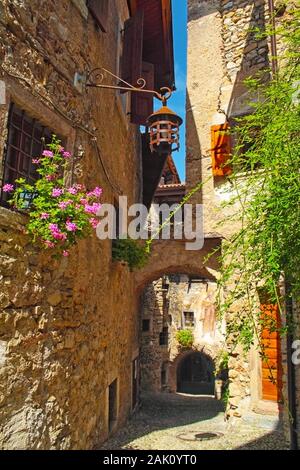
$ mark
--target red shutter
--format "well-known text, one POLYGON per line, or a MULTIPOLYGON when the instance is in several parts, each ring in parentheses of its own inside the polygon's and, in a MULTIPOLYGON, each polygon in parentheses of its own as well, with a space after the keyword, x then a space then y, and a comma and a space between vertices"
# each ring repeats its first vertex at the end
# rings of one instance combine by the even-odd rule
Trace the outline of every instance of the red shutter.
POLYGON ((136 14, 125 22, 124 27, 124 39, 123 43, 122 66, 121 78, 132 85, 137 85, 137 80, 142 76, 142 64, 143 42, 143 32, 144 14, 143 10, 139 10, 136 14))
MULTIPOLYGON (((153 95, 149 93, 133 92, 131 94, 131 122, 135 124, 141 125, 145 125, 147 119, 153 112, 153 95)), ((146 88, 152 90, 154 89, 154 65, 147 62, 142 62, 142 78, 144 78, 146 82, 146 88)))
POLYGON ((92 15, 100 28, 103 32, 107 31, 108 14, 109 4, 109 0, 88 0, 88 7, 92 15))
POLYGON ((211 136, 212 146, 211 150, 212 158, 212 167, 214 176, 224 176, 230 174, 232 171, 231 166, 227 164, 230 157, 231 151, 231 137, 228 132, 229 128, 229 123, 224 123, 224 124, 212 126, 211 129, 211 136))

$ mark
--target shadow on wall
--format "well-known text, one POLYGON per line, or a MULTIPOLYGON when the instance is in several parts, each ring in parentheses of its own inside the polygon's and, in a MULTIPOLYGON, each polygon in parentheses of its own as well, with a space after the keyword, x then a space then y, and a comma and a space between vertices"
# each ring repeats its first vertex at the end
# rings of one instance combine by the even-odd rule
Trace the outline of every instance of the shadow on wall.
MULTIPOLYGON (((190 2, 188 22, 198 21, 218 12, 224 15, 225 22, 230 21, 222 26, 222 31, 224 51, 222 53, 224 71, 228 80, 232 87, 231 95, 227 103, 217 102, 217 95, 215 113, 224 114, 224 120, 228 121, 231 126, 235 126, 235 118, 248 114, 253 110, 248 102, 257 98, 251 95, 244 82, 247 77, 261 74, 263 80, 268 80, 270 76, 269 69, 270 65, 268 43, 267 39, 257 39, 255 29, 259 28, 263 33, 266 29, 266 22, 265 7, 267 2, 236 0, 221 7, 221 0, 203 0, 196 2, 190 2), (237 15, 238 23, 230 16, 239 10, 243 12, 248 7, 252 8, 248 24, 241 23, 242 27, 247 29, 244 40, 239 29, 239 16, 237 15), (240 41, 244 41, 243 50, 239 52, 240 41)), ((187 91, 187 101, 186 105, 187 113, 187 153, 186 157, 187 165, 186 171, 187 179, 187 190, 191 189, 202 179, 200 159, 210 156, 202 154, 201 143, 198 137, 199 130, 195 124, 194 111, 187 91)), ((226 177, 217 175, 213 180, 215 188, 223 184, 226 177)), ((203 191, 199 191, 195 198, 200 205, 203 200, 203 191)), ((205 93, 205 89, 199 89, 199 93, 205 93)), ((203 121, 205 118, 205 109, 203 109, 203 121)), ((216 122, 210 122, 211 125, 220 124, 216 122)), ((208 158, 208 167, 212 166, 208 158)), ((242 13, 240 21, 244 19, 242 13)))
POLYGON ((256 97, 251 97, 247 88, 244 82, 245 78, 261 73, 262 69, 265 69, 262 75, 262 80, 268 80, 270 77, 269 68, 270 66, 268 48, 268 42, 266 38, 258 41, 257 36, 257 29, 258 27, 263 34, 266 30, 265 3, 257 4, 253 1, 248 3, 253 6, 247 32, 245 44, 242 54, 242 58, 240 67, 236 74, 236 77, 233 85, 233 89, 230 100, 227 115, 229 122, 233 123, 232 121, 235 117, 252 112, 253 108, 248 105, 249 100, 254 99, 256 97))
POLYGON ((166 317, 163 313, 164 307, 164 299, 162 299, 162 304, 159 303, 155 290, 154 283, 151 283, 145 288, 141 297, 141 304, 140 308, 141 316, 141 334, 140 345, 141 381, 141 389, 149 391, 157 391, 161 389, 162 369, 162 365, 166 360, 166 351, 160 347, 160 338, 164 328, 168 327, 168 321, 166 317), (155 320, 159 318, 159 323, 155 320))

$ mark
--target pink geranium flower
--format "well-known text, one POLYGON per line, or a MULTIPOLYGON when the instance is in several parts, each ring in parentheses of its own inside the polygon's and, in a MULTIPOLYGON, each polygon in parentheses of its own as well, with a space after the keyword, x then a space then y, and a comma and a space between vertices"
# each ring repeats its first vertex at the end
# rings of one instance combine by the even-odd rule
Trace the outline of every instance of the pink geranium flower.
POLYGON ((85 212, 87 213, 96 215, 100 209, 101 208, 101 204, 99 203, 93 203, 92 205, 86 204, 85 207, 85 212))
POLYGON ((37 165, 40 164, 40 159, 32 159, 32 163, 37 165))
POLYGON ((43 220, 45 220, 49 218, 50 216, 48 213, 44 212, 43 214, 42 212, 40 218, 43 220))
POLYGON ((69 193, 73 195, 76 195, 78 191, 79 190, 75 187, 70 187, 68 190, 69 193))
POLYGON ((14 186, 11 184, 8 183, 4 185, 2 189, 4 193, 5 191, 5 193, 9 193, 13 191, 14 191, 14 186))
POLYGON ((89 218, 89 221, 91 225, 94 229, 96 229, 99 223, 99 220, 95 218, 91 218, 90 220, 89 218))
POLYGON ((66 151, 63 152, 63 157, 67 159, 70 158, 71 158, 71 153, 66 151))
POLYGON ((53 152, 49 150, 44 150, 42 154, 43 156, 51 158, 53 157, 53 152))
POLYGON ((70 251, 64 250, 63 252, 63 256, 66 257, 68 257, 70 253, 68 252, 70 251))
POLYGON ((57 224, 55 224, 51 223, 50 225, 49 223, 49 228, 51 232, 60 231, 60 230, 57 224))
POLYGON ((67 235, 65 233, 59 232, 52 232, 52 235, 55 240, 59 240, 64 241, 67 239, 67 235))
POLYGON ((102 189, 98 187, 95 188, 95 189, 87 194, 88 197, 95 197, 99 198, 102 194, 102 189))
POLYGON ((58 197, 62 195, 63 193, 63 189, 58 188, 54 188, 52 191, 52 197, 58 197))
POLYGON ((67 231, 71 232, 75 232, 78 228, 76 224, 68 221, 66 223, 66 227, 67 231))
POLYGON ((66 200, 68 201, 63 201, 58 204, 59 208, 63 210, 67 208, 68 206, 72 204, 72 201, 70 200, 66 200))

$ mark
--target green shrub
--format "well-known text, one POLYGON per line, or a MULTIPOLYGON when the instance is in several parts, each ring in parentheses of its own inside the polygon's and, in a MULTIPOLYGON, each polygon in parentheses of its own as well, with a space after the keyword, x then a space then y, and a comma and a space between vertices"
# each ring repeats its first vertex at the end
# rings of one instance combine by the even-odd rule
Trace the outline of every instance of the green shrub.
POLYGON ((135 268, 142 268, 146 263, 148 259, 149 255, 145 250, 145 246, 133 239, 128 238, 126 239, 119 239, 113 240, 112 256, 114 260, 122 261, 126 262, 131 270, 135 268))
POLYGON ((192 331, 188 330, 179 330, 176 335, 176 338, 180 345, 187 348, 192 347, 194 341, 194 337, 192 331))

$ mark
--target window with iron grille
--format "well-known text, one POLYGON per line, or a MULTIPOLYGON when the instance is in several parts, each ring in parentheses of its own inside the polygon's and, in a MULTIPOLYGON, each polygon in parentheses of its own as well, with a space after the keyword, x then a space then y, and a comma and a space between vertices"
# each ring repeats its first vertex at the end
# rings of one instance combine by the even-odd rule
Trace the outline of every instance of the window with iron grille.
MULTIPOLYGON (((36 171, 36 166, 32 162, 32 158, 39 157, 45 146, 51 142, 53 132, 44 126, 35 119, 31 118, 25 111, 12 104, 10 109, 8 123, 8 136, 4 154, 3 169, 3 174, 2 185, 9 183, 14 184, 15 180, 19 178, 25 178, 27 182, 31 184, 38 179, 39 175, 36 171)), ((8 194, 1 191, 0 198, 0 204, 3 206, 8 206, 7 202, 10 197, 8 194)))

